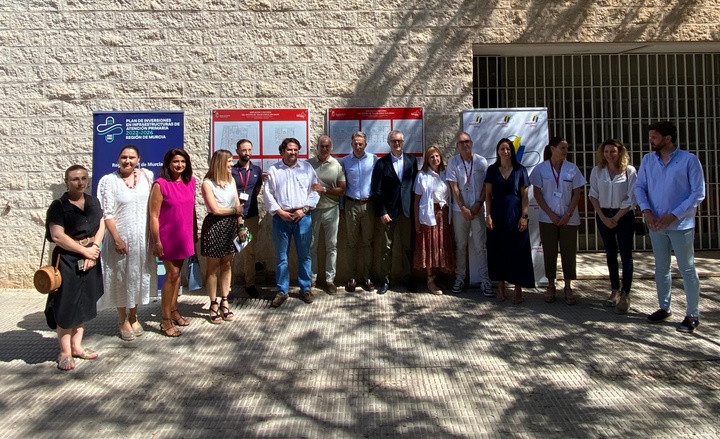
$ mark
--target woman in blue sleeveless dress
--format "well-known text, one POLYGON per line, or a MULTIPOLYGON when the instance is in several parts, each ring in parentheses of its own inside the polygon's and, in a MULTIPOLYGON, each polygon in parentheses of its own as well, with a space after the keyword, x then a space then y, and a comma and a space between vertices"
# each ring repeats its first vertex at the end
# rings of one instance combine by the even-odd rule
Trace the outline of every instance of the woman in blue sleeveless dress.
POLYGON ((500 140, 496 147, 496 162, 488 167, 485 180, 488 265, 490 279, 498 282, 499 290, 496 300, 501 303, 506 299, 505 290, 505 281, 514 284, 513 304, 522 303, 522 288, 534 288, 535 284, 528 225, 528 188, 530 184, 527 171, 518 161, 512 141, 505 138, 500 140))

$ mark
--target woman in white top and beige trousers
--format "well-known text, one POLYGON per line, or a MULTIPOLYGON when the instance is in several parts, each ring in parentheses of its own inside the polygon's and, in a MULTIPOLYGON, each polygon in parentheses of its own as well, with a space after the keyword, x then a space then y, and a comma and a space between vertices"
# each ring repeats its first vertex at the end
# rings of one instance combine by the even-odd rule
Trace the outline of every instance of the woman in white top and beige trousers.
POLYGON ((543 299, 549 303, 554 302, 556 293, 555 288, 558 246, 560 250, 565 288, 564 288, 565 302, 569 305, 576 305, 576 300, 570 282, 576 278, 577 235, 580 222, 579 213, 577 208, 586 180, 576 165, 567 161, 568 142, 563 137, 553 137, 546 149, 546 160, 535 167, 529 178, 533 188, 534 197, 541 209, 538 216, 540 236, 544 255, 545 273, 548 280, 548 285, 543 299))

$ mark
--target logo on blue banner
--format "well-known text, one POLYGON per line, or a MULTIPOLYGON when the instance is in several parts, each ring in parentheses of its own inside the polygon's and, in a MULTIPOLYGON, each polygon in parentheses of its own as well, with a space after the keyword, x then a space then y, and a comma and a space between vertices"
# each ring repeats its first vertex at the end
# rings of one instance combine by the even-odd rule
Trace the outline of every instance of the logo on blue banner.
POLYGON ((124 132, 122 126, 116 123, 113 117, 107 117, 104 124, 99 124, 96 126, 96 130, 99 135, 104 136, 106 143, 113 143, 115 136, 120 135, 124 132))

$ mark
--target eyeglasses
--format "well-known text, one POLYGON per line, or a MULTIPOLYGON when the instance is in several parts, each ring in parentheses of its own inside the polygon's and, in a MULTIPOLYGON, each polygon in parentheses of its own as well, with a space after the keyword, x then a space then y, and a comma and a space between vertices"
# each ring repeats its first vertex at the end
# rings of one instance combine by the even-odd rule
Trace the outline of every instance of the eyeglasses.
POLYGON ((459 140, 461 141, 457 141, 457 145, 463 145, 470 144, 473 142, 470 140, 459 140))
POLYGON ((390 140, 390 143, 404 143, 404 140, 402 139, 394 139, 390 140))

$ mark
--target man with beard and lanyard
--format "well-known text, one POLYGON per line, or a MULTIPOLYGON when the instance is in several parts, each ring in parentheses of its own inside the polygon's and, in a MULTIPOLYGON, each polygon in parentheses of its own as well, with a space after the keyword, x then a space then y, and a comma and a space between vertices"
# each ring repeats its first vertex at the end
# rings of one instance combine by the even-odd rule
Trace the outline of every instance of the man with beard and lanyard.
POLYGON ((232 177, 236 184, 239 197, 242 207, 242 216, 241 227, 246 227, 254 238, 248 244, 243 251, 245 259, 244 269, 245 279, 245 291, 252 298, 258 297, 259 293, 255 286, 255 257, 254 240, 258 233, 259 227, 258 195, 262 187, 262 169, 250 161, 253 146, 251 141, 247 139, 240 139, 236 145, 236 150, 239 157, 237 162, 231 168, 232 177))

